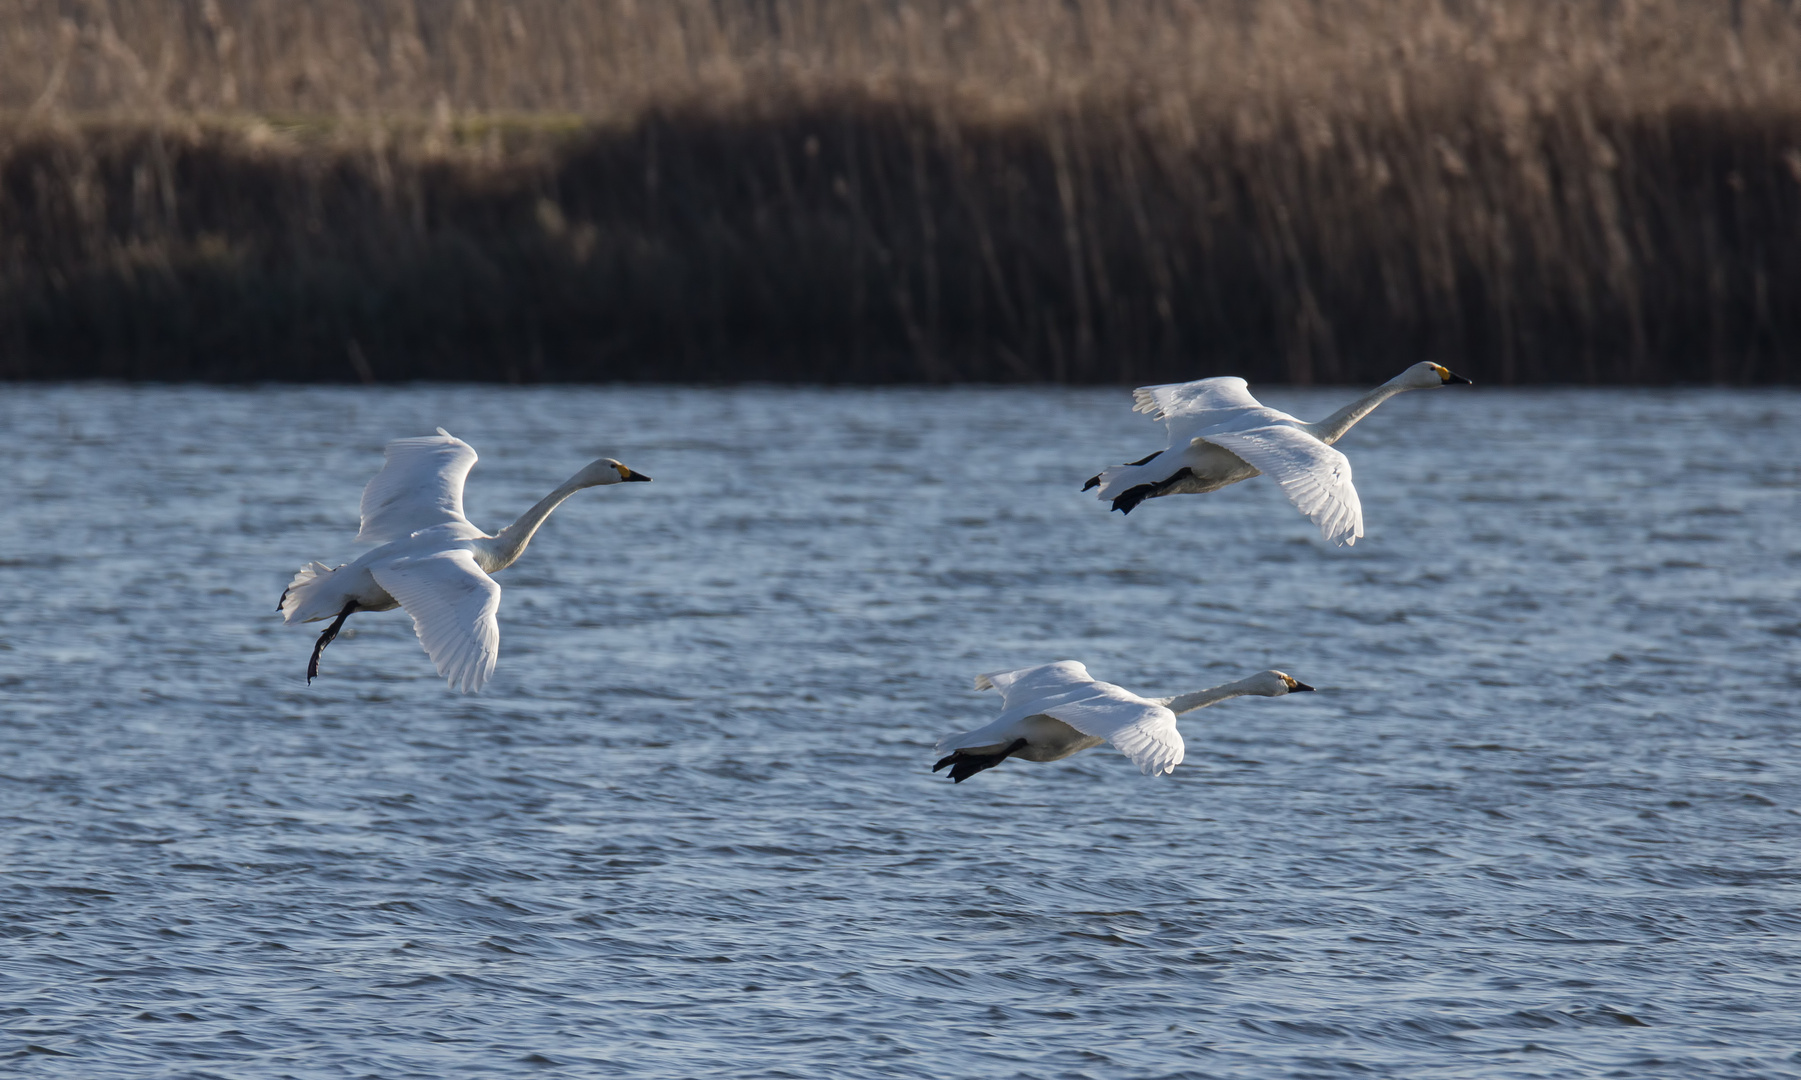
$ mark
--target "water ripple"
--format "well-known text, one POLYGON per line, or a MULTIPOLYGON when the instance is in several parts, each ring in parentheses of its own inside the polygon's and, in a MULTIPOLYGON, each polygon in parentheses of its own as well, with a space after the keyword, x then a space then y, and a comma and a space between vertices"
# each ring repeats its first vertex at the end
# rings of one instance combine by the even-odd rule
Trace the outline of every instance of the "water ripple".
MULTIPOLYGON (((1496 392, 1408 395, 1349 437, 1370 535, 1350 551, 1325 551, 1270 484, 1112 514, 1075 490, 1096 466, 1143 455, 1160 437, 1117 390, 12 388, 0 401, 9 467, 0 477, 0 733, 0 1072, 43 1077, 669 1076, 814 1077, 1760 1077, 1801 1073, 1792 1033, 1801 1013, 1801 743, 1796 732, 1801 453, 1792 392, 1496 392), (349 557, 358 493, 388 438, 442 424, 479 447, 468 499, 474 520, 493 527, 596 454, 620 456, 659 481, 572 499, 506 577, 501 667, 481 698, 448 695, 399 613, 358 617, 309 689, 301 676, 312 636, 279 626, 272 600, 302 559, 349 557), (1068 656, 1145 693, 1174 693, 1275 665, 1321 688, 1297 699, 1238 701, 1186 721, 1188 762, 1159 782, 1103 750, 1044 766, 1010 763, 956 787, 928 773, 935 737, 992 713, 971 673, 1068 656)), ((1270 393, 1302 415, 1326 413, 1341 394, 1270 393)))

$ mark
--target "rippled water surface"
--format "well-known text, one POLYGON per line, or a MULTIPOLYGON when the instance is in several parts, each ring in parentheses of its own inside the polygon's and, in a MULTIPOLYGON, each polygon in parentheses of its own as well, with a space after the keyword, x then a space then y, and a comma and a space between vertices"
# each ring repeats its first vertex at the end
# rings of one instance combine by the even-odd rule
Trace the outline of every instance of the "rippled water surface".
MULTIPOLYGON (((1348 437, 1369 533, 1353 550, 1328 550, 1268 481, 1150 503, 1125 519, 1077 490, 1090 472, 1163 445, 1123 390, 224 389, 10 388, 0 404, 0 1072, 25 1077, 701 1076, 784 1077, 1746 1077, 1801 1074, 1801 502, 1801 394, 1425 391, 1386 404, 1348 437), (496 528, 597 454, 617 456, 657 481, 583 492, 562 507, 504 583, 499 672, 478 698, 448 692, 398 612, 354 617, 310 688, 302 677, 315 630, 281 626, 274 600, 301 561, 352 557, 358 495, 386 440, 444 425, 481 451, 466 502, 476 523, 496 528), (1173 694, 1278 666, 1321 692, 1234 702, 1184 718, 1189 758, 1170 778, 1148 780, 1107 747, 1055 764, 1006 763, 959 786, 929 772, 935 738, 994 714, 973 673, 1067 658, 1144 694, 1173 694)), ((1271 391, 1273 405, 1323 416, 1347 393, 1271 391)))

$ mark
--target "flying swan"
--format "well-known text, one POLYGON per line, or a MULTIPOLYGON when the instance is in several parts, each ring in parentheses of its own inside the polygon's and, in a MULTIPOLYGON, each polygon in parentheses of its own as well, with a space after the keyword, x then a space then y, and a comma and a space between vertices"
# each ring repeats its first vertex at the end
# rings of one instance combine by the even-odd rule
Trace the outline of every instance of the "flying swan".
POLYGON ((649 478, 608 457, 593 461, 496 535, 485 534, 465 518, 462 505, 463 484, 478 456, 472 447, 439 428, 436 436, 399 439, 386 444, 384 465, 362 492, 358 541, 382 545, 335 569, 314 561, 302 567, 283 593, 277 607, 287 623, 335 620, 319 636, 306 671, 309 684, 317 674, 321 654, 351 614, 404 607, 412 617, 418 637, 442 677, 461 692, 477 692, 494 671, 500 638, 496 616, 501 589, 489 575, 515 563, 547 516, 576 490, 649 478))
POLYGON ((1185 383, 1143 387, 1134 391, 1136 409, 1168 424, 1169 446, 1137 461, 1109 468, 1086 482, 1083 491, 1099 486, 1098 498, 1112 501, 1112 508, 1127 514, 1146 499, 1175 494, 1207 493, 1266 472, 1278 482, 1291 502, 1320 528, 1323 538, 1336 545, 1350 545, 1363 536, 1361 509, 1347 457, 1331 447, 1356 423, 1385 400, 1404 391, 1471 381, 1437 364, 1422 361, 1322 421, 1310 424, 1259 403, 1248 391, 1244 378, 1216 377, 1185 383))
POLYGON ((933 773, 950 766, 950 777, 958 783, 1011 757, 1037 762, 1055 761, 1109 741, 1147 775, 1167 774, 1184 759, 1184 744, 1177 727, 1177 715, 1246 695, 1272 697, 1315 689, 1275 669, 1206 690, 1163 698, 1143 698, 1118 686, 1093 679, 1081 662, 1062 661, 1043 665, 976 676, 975 689, 999 689, 1004 710, 994 722, 973 731, 945 736, 934 751, 946 755, 933 766, 933 773))

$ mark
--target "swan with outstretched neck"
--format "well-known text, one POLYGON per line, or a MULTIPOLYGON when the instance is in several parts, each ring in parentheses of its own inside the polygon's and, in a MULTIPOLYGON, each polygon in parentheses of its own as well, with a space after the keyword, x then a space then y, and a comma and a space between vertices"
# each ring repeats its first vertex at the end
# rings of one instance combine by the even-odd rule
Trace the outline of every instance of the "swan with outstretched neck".
POLYGON ((949 766, 951 779, 958 783, 1011 757, 1034 762, 1056 761, 1109 741, 1147 775, 1167 774, 1184 759, 1185 747, 1177 726, 1177 716, 1244 695, 1274 697, 1314 689, 1282 672, 1270 670, 1213 688, 1168 697, 1147 698, 1093 678, 1079 661, 1061 661, 1050 664, 976 676, 976 690, 997 689, 1001 693, 1003 712, 994 722, 976 730, 945 736, 934 751, 944 756, 933 767, 934 773, 949 766))
POLYGON ((309 684, 317 674, 320 657, 351 614, 405 608, 428 655, 452 688, 476 693, 492 674, 498 658, 500 586, 489 576, 515 563, 551 512, 579 489, 651 479, 608 457, 593 461, 495 535, 486 534, 463 516, 462 495, 466 477, 478 458, 472 447, 439 428, 438 435, 394 440, 386 445, 384 466, 362 492, 358 541, 380 544, 348 564, 333 568, 314 561, 302 567, 283 593, 277 607, 287 623, 333 620, 317 641, 306 671, 309 684))
POLYGON ((1098 497, 1127 514, 1146 499, 1178 494, 1203 494, 1266 473, 1278 482, 1292 503, 1318 526, 1324 539, 1336 545, 1351 545, 1364 535, 1360 502, 1352 482, 1350 462, 1332 446, 1366 415, 1389 398, 1409 390, 1471 382, 1440 365, 1422 361, 1319 422, 1308 423, 1257 402, 1241 377, 1215 377, 1187 383, 1143 387, 1134 391, 1135 409, 1168 424, 1169 446, 1137 461, 1109 468, 1087 481, 1083 490, 1099 487, 1098 497))

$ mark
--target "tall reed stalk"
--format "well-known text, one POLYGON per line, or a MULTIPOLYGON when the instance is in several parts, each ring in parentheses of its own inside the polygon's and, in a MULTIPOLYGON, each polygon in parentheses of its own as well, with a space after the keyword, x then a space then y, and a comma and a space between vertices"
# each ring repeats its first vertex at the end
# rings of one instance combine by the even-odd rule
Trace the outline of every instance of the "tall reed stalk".
POLYGON ((488 3, 387 0, 0 0, 0 375, 15 378, 1095 380, 1168 380, 1226 371, 1303 383, 1371 381, 1421 357, 1445 360, 1495 382, 1756 382, 1801 380, 1801 12, 1792 0, 925 0, 518 0, 488 3))

